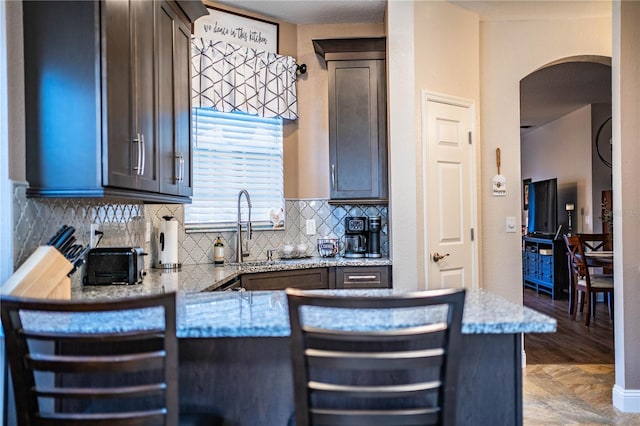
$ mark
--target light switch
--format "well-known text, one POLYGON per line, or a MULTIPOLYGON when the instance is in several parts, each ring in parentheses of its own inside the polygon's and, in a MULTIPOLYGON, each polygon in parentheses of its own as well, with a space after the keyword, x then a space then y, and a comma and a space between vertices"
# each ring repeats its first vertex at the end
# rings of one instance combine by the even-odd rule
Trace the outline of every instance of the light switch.
POLYGON ((509 233, 515 233, 516 231, 516 217, 514 217, 508 216, 510 217, 506 217, 506 232, 509 233))

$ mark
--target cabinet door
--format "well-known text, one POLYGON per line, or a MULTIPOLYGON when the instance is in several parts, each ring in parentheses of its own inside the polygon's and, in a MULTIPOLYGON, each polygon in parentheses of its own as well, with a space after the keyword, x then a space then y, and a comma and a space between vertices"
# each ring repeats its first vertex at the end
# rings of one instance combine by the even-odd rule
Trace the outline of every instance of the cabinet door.
POLYGON ((158 7, 156 35, 158 90, 158 134, 160 189, 161 193, 183 196, 192 196, 191 147, 191 118, 190 53, 191 37, 189 28, 177 16, 175 11, 165 2, 161 2, 158 7))
POLYGON ((352 289, 365 288, 390 288, 390 268, 386 266, 374 266, 370 267, 336 267, 336 288, 352 289))
POLYGON ((387 195, 386 148, 386 123, 385 62, 381 60, 356 60, 352 61, 328 61, 329 79, 329 104, 330 184, 330 194, 332 199, 385 199, 387 195))
MULTIPOLYGON (((180 19, 174 25, 176 42, 168 50, 177 69, 170 72, 181 77, 180 81, 169 80, 168 95, 172 103, 167 114, 178 114, 169 131, 182 146, 173 151, 185 152, 184 182, 190 187, 174 192, 160 193, 158 146, 159 123, 157 49, 160 45, 155 36, 158 24, 156 14, 160 1, 143 0, 61 1, 24 2, 22 23, 31 30, 25 32, 25 73, 26 173, 30 186, 27 190, 28 196, 45 197, 123 197, 156 202, 185 202, 190 191, 191 179, 190 137, 189 90, 189 20, 171 0, 161 0, 173 7, 180 19)), ((197 8, 198 2, 189 2, 197 8)))
POLYGON ((103 161, 108 166, 103 169, 105 185, 127 188, 135 188, 136 175, 133 171, 133 160, 138 151, 137 147, 131 137, 133 130, 133 114, 131 102, 132 93, 131 54, 131 40, 130 27, 131 17, 128 2, 106 1, 102 5, 102 28, 103 76, 102 80, 103 88, 103 142, 103 161))
POLYGON ((155 146, 154 113, 153 25, 153 2, 149 0, 127 2, 108 0, 103 3, 103 28, 102 47, 104 63, 103 88, 104 92, 103 113, 103 123, 106 123, 103 143, 105 166, 103 170, 104 182, 108 186, 159 192, 155 146))
POLYGON ((134 89, 132 98, 134 117, 134 126, 132 137, 140 137, 141 157, 139 163, 134 166, 134 171, 138 171, 136 189, 155 192, 159 191, 157 148, 155 121, 154 89, 156 85, 156 74, 154 70, 154 16, 155 8, 153 0, 130 0, 130 7, 133 18, 132 33, 133 52, 132 66, 134 89))
POLYGON ((249 274, 245 274, 241 276, 242 287, 248 290, 283 290, 290 287, 305 289, 326 289, 329 287, 328 282, 328 268, 314 268, 308 269, 288 271, 279 271, 249 274))

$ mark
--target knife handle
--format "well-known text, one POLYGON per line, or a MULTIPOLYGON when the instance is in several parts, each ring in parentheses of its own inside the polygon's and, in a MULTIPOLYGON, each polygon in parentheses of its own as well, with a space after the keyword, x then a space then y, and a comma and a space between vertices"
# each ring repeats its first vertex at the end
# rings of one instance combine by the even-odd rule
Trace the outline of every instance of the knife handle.
POLYGON ((69 250, 74 243, 75 243, 76 239, 75 237, 71 236, 65 241, 63 243, 59 250, 64 254, 66 258, 66 254, 67 250, 69 250))
POLYGON ((65 224, 55 233, 47 243, 47 245, 53 245, 54 242, 61 236, 63 232, 67 229, 68 225, 65 224))
POLYGON ((75 232, 75 228, 72 226, 68 226, 64 231, 51 245, 55 247, 59 250, 61 249, 61 248, 73 234, 75 232))

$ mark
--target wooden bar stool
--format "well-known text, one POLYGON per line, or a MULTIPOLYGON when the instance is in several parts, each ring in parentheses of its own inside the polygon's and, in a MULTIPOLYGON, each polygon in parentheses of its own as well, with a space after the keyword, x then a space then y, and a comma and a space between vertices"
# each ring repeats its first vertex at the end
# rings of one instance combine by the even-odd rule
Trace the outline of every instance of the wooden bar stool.
POLYGON ((5 334, 7 354, 14 388, 17 420, 20 426, 42 425, 106 425, 113 426, 136 425, 189 425, 198 426, 222 424, 222 419, 213 413, 179 415, 178 394, 178 347, 176 333, 176 304, 175 293, 96 302, 29 299, 7 296, 0 299, 1 318, 5 334))
POLYGON ((465 293, 464 289, 444 289, 389 296, 327 295, 287 288, 291 336, 291 346, 294 381, 296 426, 319 425, 455 425, 457 372, 460 357, 461 323, 465 293), (407 322, 394 328, 394 318, 407 316, 407 322), (347 324, 352 318, 360 318, 354 328, 347 324), (378 327, 367 327, 374 319, 378 321, 378 327))

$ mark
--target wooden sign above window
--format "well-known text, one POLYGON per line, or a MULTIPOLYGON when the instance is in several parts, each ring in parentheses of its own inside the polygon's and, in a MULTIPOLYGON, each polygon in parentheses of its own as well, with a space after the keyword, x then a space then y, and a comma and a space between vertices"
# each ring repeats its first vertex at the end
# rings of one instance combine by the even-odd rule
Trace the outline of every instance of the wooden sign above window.
POLYGON ((208 7, 209 14, 198 18, 194 23, 194 36, 197 38, 202 38, 216 41, 220 40, 230 43, 274 53, 278 53, 278 34, 279 24, 210 7, 208 7))

